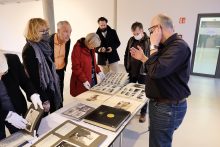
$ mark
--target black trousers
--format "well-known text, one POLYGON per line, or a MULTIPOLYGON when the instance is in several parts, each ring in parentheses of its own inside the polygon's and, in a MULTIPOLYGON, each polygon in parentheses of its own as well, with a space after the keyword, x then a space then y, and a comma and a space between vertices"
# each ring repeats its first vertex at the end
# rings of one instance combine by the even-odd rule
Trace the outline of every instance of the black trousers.
POLYGON ((63 96, 64 82, 65 70, 63 69, 58 69, 60 70, 56 70, 57 75, 58 74, 60 82, 59 80, 59 85, 60 83, 59 87, 60 85, 60 90, 62 99, 62 103, 61 107, 63 107, 63 96))
MULTIPOLYGON (((140 84, 145 84, 146 76, 144 75, 140 75, 136 76, 129 76, 129 79, 130 83, 134 83, 138 82, 140 84)), ((142 108, 140 113, 142 114, 140 115, 146 115, 147 111, 147 104, 148 106, 147 102, 142 108)))
POLYGON ((9 123, 5 121, 0 120, 0 140, 4 139, 6 137, 5 126, 6 126, 11 134, 15 133, 16 132, 20 130, 18 129, 9 123))

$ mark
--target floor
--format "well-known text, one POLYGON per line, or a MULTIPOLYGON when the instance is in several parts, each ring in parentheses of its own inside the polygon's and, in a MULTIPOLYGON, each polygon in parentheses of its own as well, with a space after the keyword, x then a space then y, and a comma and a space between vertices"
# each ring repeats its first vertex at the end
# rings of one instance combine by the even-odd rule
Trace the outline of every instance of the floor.
MULTIPOLYGON (((191 76, 189 84, 192 93, 188 100, 188 110, 184 120, 182 124, 179 129, 175 133, 173 139, 173 146, 176 147, 220 147, 220 79, 206 78, 205 77, 191 76)), ((148 147, 148 132, 146 132, 148 127, 148 121, 142 124, 138 123, 138 114, 130 123, 124 131, 123 134, 123 147, 148 147)), ((64 93, 65 97, 64 104, 69 103, 67 102, 72 99, 69 93, 69 83, 71 72, 67 70, 65 80, 65 88, 64 93)), ((119 138, 114 144, 114 147, 118 147, 119 138)), ((119 67, 124 72, 123 66, 119 67)), ((72 69, 69 66, 68 69, 72 69)))

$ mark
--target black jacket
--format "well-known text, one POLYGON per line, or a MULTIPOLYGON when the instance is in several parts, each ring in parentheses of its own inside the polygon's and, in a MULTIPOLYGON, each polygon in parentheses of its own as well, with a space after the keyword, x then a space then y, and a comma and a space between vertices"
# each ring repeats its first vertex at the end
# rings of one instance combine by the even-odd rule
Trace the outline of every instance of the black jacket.
MULTIPOLYGON (((24 116, 27 110, 27 105, 26 100, 20 88, 22 88, 26 94, 28 100, 30 101, 30 96, 35 93, 36 93, 36 91, 30 80, 27 76, 23 67, 20 61, 18 56, 13 54, 7 54, 4 56, 6 56, 9 69, 7 73, 6 74, 2 76, 2 80, 7 90, 8 95, 10 98, 10 101, 8 101, 7 104, 3 104, 6 105, 11 105, 9 104, 8 104, 11 100, 11 102, 13 105, 15 112, 17 112, 19 114, 24 116)), ((8 112, 5 112, 4 116, 5 118, 7 114, 6 113, 8 112)), ((12 110, 7 110, 10 111, 12 110)))
POLYGON ((137 46, 141 46, 141 47, 143 50, 145 54, 145 55, 149 56, 149 47, 150 43, 149 38, 145 32, 144 34, 144 38, 143 36, 141 40, 137 40, 133 37, 130 38, 127 44, 126 51, 125 49, 124 61, 124 65, 126 70, 129 74, 129 76, 133 77, 137 77, 140 73, 141 68, 143 64, 141 61, 137 60, 132 57, 131 56, 130 52, 130 48, 133 47, 137 48, 137 46))
MULTIPOLYGON (((70 47, 71 40, 69 39, 70 40, 66 42, 65 47, 65 64, 66 62, 64 69, 65 71, 66 69, 66 67, 68 63, 68 58, 70 47)), ((52 57, 53 62, 54 60, 54 38, 55 34, 52 34, 50 37, 49 43, 52 49, 53 49, 53 53, 51 59, 52 57)))
MULTIPOLYGON (((40 79, 39 74, 38 61, 36 57, 35 52, 32 46, 28 43, 27 42, 23 49, 22 54, 24 68, 25 68, 27 72, 29 77, 36 89, 38 94, 39 94, 42 102, 44 102, 48 100, 52 103, 53 95, 52 91, 48 88, 49 89, 44 89, 41 87, 40 86, 40 79)), ((47 62, 51 70, 52 66, 49 61, 47 62)), ((52 106, 52 104, 50 105, 52 106)))
POLYGON ((99 28, 96 33, 98 34, 101 40, 101 46, 97 48, 96 49, 96 53, 98 53, 98 65, 106 65, 106 62, 108 59, 109 63, 110 64, 116 62, 120 60, 119 56, 117 52, 117 48, 119 47, 121 43, 120 42, 117 34, 115 30, 110 28, 111 27, 107 26, 107 32, 106 39, 102 34, 102 33, 99 28), (103 47, 107 48, 110 47, 112 48, 112 52, 110 53, 104 53, 98 52, 98 49, 101 47, 103 47))
POLYGON ((186 98, 190 95, 190 90, 187 84, 188 84, 190 73, 190 61, 191 51, 189 47, 185 41, 180 38, 179 38, 177 34, 174 34, 169 38, 161 45, 159 47, 159 52, 155 54, 150 56, 149 60, 146 62, 146 66, 148 74, 147 73, 146 80, 146 96, 149 98, 155 98, 153 99, 161 98, 165 99, 176 100, 186 98))

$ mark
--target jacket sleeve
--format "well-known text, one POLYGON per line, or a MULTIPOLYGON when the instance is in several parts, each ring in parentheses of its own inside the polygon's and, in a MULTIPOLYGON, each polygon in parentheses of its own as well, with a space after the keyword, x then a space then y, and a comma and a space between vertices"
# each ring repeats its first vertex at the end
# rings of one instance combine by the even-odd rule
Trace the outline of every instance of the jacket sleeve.
POLYGON ((0 116, 4 121, 9 111, 14 111, 14 108, 10 98, 7 93, 6 87, 5 86, 2 80, 0 80, 0 110, 1 114, 0 112, 1 116, 0 116))
POLYGON ((16 54, 14 57, 14 62, 18 70, 17 71, 17 75, 19 76, 18 80, 19 78, 19 84, 20 86, 25 92, 28 100, 30 101, 30 96, 35 93, 37 93, 37 92, 34 87, 32 83, 26 74, 23 66, 21 62, 20 61, 19 57, 16 54))
POLYGON ((130 38, 127 44, 126 51, 125 49, 124 62, 124 66, 127 72, 129 72, 128 65, 129 67, 128 62, 128 57, 130 54, 130 47, 129 49, 130 45, 129 45, 131 40, 130 38))
POLYGON ((76 76, 82 83, 86 82, 88 80, 85 75, 85 74, 82 69, 81 64, 81 60, 82 60, 80 56, 81 56, 80 47, 80 46, 76 44, 73 49, 71 58, 72 62, 72 75, 76 76))
POLYGON ((45 89, 44 91, 40 86, 40 80, 38 68, 38 62, 35 55, 34 49, 30 46, 28 46, 26 45, 22 53, 23 63, 26 71, 28 75, 28 76, 35 87, 37 91, 38 94, 40 95, 42 102, 46 101, 50 98, 49 97, 47 93, 45 89))
POLYGON ((111 46, 113 50, 115 50, 119 47, 121 43, 115 30, 112 30, 112 36, 113 38, 111 39, 115 40, 112 42, 114 42, 111 46))
POLYGON ((187 46, 182 43, 178 43, 176 42, 174 43, 168 47, 164 53, 159 52, 151 56, 150 57, 146 63, 146 67, 148 72, 148 75, 152 78, 157 79, 165 77, 171 74, 188 59, 190 55, 190 52, 188 46, 187 46))

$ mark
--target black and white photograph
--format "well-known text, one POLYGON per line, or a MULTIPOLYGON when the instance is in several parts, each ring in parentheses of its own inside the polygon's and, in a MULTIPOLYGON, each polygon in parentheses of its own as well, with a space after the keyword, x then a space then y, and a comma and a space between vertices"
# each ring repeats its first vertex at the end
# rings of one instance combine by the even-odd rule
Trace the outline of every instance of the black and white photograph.
POLYGON ((122 97, 131 99, 139 101, 144 101, 146 99, 144 86, 141 84, 131 83, 127 85, 120 90, 116 95, 122 97))
POLYGON ((29 132, 32 132, 34 128, 34 126, 36 123, 36 121, 39 121, 37 119, 40 114, 40 112, 32 108, 30 109, 29 110, 27 114, 25 119, 26 119, 28 123, 26 129, 25 130, 29 132))
MULTIPOLYGON (((81 102, 85 103, 86 104, 93 106, 97 106, 100 105, 106 101, 107 99, 111 97, 110 95, 106 94, 93 91, 88 91, 86 92, 85 92, 81 94, 76 97, 75 98, 81 102)), ((111 93, 111 89, 109 89, 110 91, 111 93)))
POLYGON ((65 124, 56 130, 55 133, 61 135, 61 136, 65 136, 69 133, 74 129, 77 127, 77 126, 71 123, 67 123, 65 124))
POLYGON ((83 117, 85 115, 93 110, 94 108, 84 104, 80 103, 78 103, 78 104, 73 107, 72 107, 68 109, 62 113, 65 117, 66 116, 70 117, 74 119, 79 119, 83 117))
POLYGON ((132 104, 130 102, 124 101, 120 101, 117 103, 118 104, 114 106, 115 108, 127 110, 132 104))
POLYGON ((84 128, 81 128, 74 130, 70 136, 69 139, 71 139, 81 143, 87 146, 88 146, 94 142, 100 135, 93 132, 84 128))
POLYGON ((136 109, 140 106, 141 102, 131 99, 127 98, 125 98, 117 96, 114 96, 112 97, 106 101, 104 105, 116 108, 121 109, 128 111, 132 113, 135 112, 136 109))
POLYGON ((54 147, 80 147, 76 145, 71 143, 72 142, 65 141, 67 140, 62 140, 59 144, 54 147))

